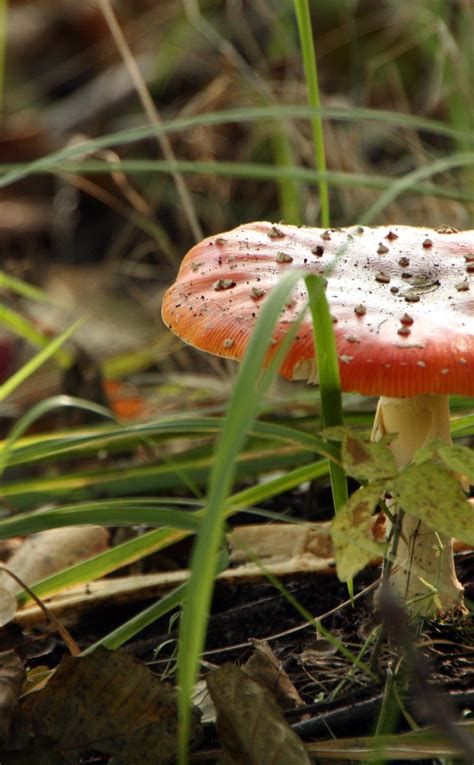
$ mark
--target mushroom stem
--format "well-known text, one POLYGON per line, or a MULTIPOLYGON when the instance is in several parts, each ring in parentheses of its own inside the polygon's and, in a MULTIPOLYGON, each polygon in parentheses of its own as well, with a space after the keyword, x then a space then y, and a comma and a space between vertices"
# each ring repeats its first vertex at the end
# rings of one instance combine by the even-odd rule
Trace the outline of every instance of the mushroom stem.
MULTIPOLYGON (((450 610, 463 605, 463 588, 456 576, 454 564, 452 539, 437 533, 420 520, 404 514, 396 557, 390 579, 395 594, 406 603, 414 614, 427 616, 443 610, 450 610)), ((402 467, 412 461, 416 450, 433 437, 451 444, 448 396, 427 394, 406 398, 395 398, 381 397, 378 404, 372 436, 375 442, 387 434, 398 433, 390 446, 398 467, 402 467)))

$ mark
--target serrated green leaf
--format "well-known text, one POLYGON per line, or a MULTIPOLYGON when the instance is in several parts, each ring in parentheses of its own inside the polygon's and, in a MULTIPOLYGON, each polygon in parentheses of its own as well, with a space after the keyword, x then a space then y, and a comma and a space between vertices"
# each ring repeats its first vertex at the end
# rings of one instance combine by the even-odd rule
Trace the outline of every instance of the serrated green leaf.
POLYGON ((373 542, 371 519, 384 487, 383 481, 379 481, 359 489, 354 493, 340 510, 331 525, 331 534, 335 549, 335 556, 338 576, 341 581, 347 581, 351 579, 375 556, 383 555, 385 546, 373 542))
POLYGON ((467 478, 472 483, 474 483, 474 450, 461 445, 445 445, 438 449, 441 459, 447 468, 467 478))
POLYGON ((436 461, 438 458, 440 448, 446 446, 446 442, 441 439, 435 438, 430 440, 417 450, 413 462, 416 464, 422 464, 429 461, 436 461))
POLYGON ((393 455, 388 446, 381 442, 371 442, 353 432, 343 437, 341 456, 345 471, 359 481, 374 481, 395 476, 397 472, 397 468, 393 455))
POLYGON ((396 479, 391 482, 389 487, 400 508, 423 521, 432 529, 451 537, 455 537, 468 544, 474 544, 474 512, 464 493, 460 483, 441 465, 430 462, 419 465, 410 465, 403 470, 396 479))

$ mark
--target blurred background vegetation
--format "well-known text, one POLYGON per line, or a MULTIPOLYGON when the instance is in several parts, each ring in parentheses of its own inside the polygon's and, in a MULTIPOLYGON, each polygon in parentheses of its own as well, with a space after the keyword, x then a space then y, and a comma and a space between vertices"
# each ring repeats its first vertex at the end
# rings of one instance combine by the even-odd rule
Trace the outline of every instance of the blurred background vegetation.
MULTIPOLYGON (((232 362, 202 355, 179 342, 160 322, 161 295, 173 280, 182 257, 199 238, 260 218, 316 226, 321 222, 319 183, 300 44, 293 0, 57 0, 0 0, 0 384, 75 319, 88 315, 70 342, 1 402, 0 425, 3 436, 16 427, 0 468, 8 464, 0 496, 4 517, 53 503, 53 511, 0 520, 3 537, 81 520, 155 528, 141 535, 118 529, 112 549, 34 585, 41 596, 97 578, 173 545, 158 567, 186 566, 190 549, 179 545, 197 529, 189 510, 203 507, 205 488, 214 460, 214 442, 235 373, 232 362), (117 416, 144 421, 121 427, 98 417, 84 429, 84 411, 58 413, 57 393, 68 393, 99 404, 110 403, 117 416), (33 423, 27 412, 36 403, 35 415, 48 415, 26 439, 15 440, 33 423), (145 496, 143 506, 122 504, 131 495, 145 496), (180 526, 169 531, 169 511, 180 526)), ((471 228, 473 208, 474 5, 469 0, 315 0, 310 3, 320 84, 332 226, 391 223, 471 228)), ((304 384, 279 382, 261 408, 267 418, 257 423, 236 461, 238 492, 224 506, 227 518, 241 510, 316 520, 331 516, 325 453, 314 434, 318 416, 318 393, 304 384), (313 502, 320 480, 324 501, 313 502), (312 482, 313 494, 298 489, 312 482)), ((137 625, 103 640, 114 648, 183 600, 180 588, 137 625)), ((346 396, 346 423, 370 426, 374 402, 358 396, 346 396)), ((455 435, 472 437, 472 418, 453 424, 455 435)), ((472 410, 472 400, 455 398, 453 412, 472 410)))
MULTIPOLYGON (((2 270, 44 288, 55 304, 23 302, 5 289, 2 295, 3 304, 17 309, 45 336, 61 329, 76 316, 89 312, 92 318, 77 336, 78 343, 102 368, 109 380, 147 369, 155 371, 174 398, 173 373, 196 370, 196 364, 220 378, 228 364, 199 356, 176 341, 160 324, 159 309, 162 292, 173 279, 180 260, 197 238, 258 218, 318 225, 320 209, 310 120, 296 109, 308 103, 293 1, 287 0, 116 0, 37 2, 2 0, 3 35, 0 43, 2 118, 0 129, 0 254, 2 270), (43 173, 37 162, 51 154, 97 138, 68 161, 53 161, 43 173), (187 127, 173 129, 164 136, 140 133, 140 127, 187 119, 187 127), (126 143, 113 136, 120 131, 133 131, 126 143), (226 119, 208 116, 224 112, 226 119)), ((313 0, 311 7, 322 100, 332 226, 389 222, 470 228, 473 209, 473 67, 474 9, 471 0, 313 0)), ((58 390, 57 374, 45 371, 26 396, 28 401, 58 390)), ((85 391, 70 375, 66 390, 94 397, 91 373, 85 391)), ((180 377, 197 394, 193 380, 180 377)), ((219 381, 206 380, 218 394, 219 381)), ((160 410, 168 405, 165 394, 159 401, 160 410)), ((14 326, 15 335, 29 333, 14 326)))

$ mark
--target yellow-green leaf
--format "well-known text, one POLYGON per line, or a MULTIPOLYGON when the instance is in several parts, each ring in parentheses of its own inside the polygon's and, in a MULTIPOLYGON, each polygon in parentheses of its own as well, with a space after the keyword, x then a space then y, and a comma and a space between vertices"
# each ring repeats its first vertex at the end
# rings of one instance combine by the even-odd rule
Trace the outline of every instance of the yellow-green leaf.
POLYGON ((374 443, 352 432, 344 436, 341 455, 345 471, 359 481, 376 481, 380 479, 395 476, 397 472, 396 464, 392 453, 386 444, 379 442, 374 443))
POLYGON ((474 544, 474 512, 460 484, 442 465, 430 462, 419 465, 410 465, 403 470, 396 479, 391 482, 390 489, 398 504, 404 511, 424 521, 430 528, 448 536, 455 537, 469 544, 474 544))
POLYGON ((444 445, 439 450, 439 455, 447 468, 467 478, 470 482, 474 484, 474 450, 462 445, 444 445))
POLYGON ((338 576, 341 581, 347 581, 353 578, 373 557, 384 555, 385 546, 373 542, 371 518, 378 503, 383 489, 383 481, 378 482, 361 488, 355 492, 343 506, 331 524, 331 534, 333 539, 338 576))

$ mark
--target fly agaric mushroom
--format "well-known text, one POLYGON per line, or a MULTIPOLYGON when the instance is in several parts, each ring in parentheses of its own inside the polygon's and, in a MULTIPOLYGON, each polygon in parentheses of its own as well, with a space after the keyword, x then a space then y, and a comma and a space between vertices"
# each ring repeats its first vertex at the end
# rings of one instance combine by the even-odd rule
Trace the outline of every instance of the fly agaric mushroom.
MULTIPOLYGON (((285 269, 294 268, 326 276, 326 296, 333 316, 342 390, 380 396, 373 433, 374 441, 386 434, 397 434, 390 446, 399 468, 410 462, 416 450, 432 437, 450 442, 448 394, 474 395, 474 231, 459 232, 447 226, 434 230, 405 226, 335 229, 326 230, 262 222, 247 224, 218 236, 209 237, 192 249, 184 258, 175 284, 165 293, 162 309, 163 320, 172 331, 189 344, 215 354, 240 361, 243 356, 264 299, 285 269)), ((429 586, 437 590, 442 609, 462 606, 463 589, 455 574, 451 540, 443 537, 414 517, 404 516, 392 581, 396 594, 412 603, 422 602, 429 586)), ((311 321, 306 315, 279 371, 287 378, 318 382, 311 321)), ((275 328, 273 344, 268 353, 269 360, 307 299, 304 287, 294 289, 275 328)))

